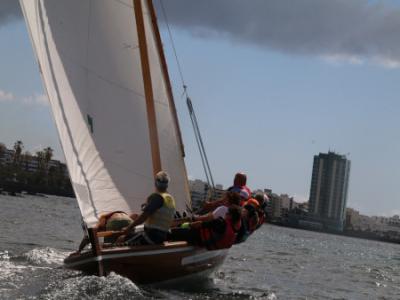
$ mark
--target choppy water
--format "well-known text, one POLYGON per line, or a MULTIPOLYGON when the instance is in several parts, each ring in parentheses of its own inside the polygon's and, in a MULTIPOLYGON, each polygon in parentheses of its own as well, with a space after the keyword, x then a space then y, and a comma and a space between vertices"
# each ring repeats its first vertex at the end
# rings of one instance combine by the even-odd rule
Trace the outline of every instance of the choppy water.
POLYGON ((138 286, 127 279, 116 274, 112 274, 105 278, 93 276, 85 276, 78 272, 62 269, 62 260, 70 251, 75 249, 81 238, 80 219, 76 203, 73 199, 53 197, 46 198, 36 197, 16 197, 0 196, 0 299, 400 299, 400 245, 389 244, 265 225, 254 234, 246 243, 233 247, 223 266, 213 276, 210 280, 202 284, 194 283, 184 288, 163 290, 149 287, 138 286))

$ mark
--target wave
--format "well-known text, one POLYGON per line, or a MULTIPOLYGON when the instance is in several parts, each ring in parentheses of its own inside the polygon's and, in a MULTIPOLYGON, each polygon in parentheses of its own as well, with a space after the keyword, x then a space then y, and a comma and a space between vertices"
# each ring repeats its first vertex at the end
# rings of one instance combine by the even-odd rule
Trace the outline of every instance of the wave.
POLYGON ((69 252, 61 251, 53 248, 47 247, 43 248, 36 248, 29 251, 25 253, 20 256, 24 259, 29 263, 36 266, 44 266, 42 265, 51 266, 61 266, 63 263, 64 258, 69 254, 69 252))
POLYGON ((114 273, 110 273, 107 277, 89 276, 79 276, 51 282, 42 292, 39 296, 39 299, 46 300, 81 299, 116 299, 145 298, 145 297, 139 288, 130 280, 114 273))
POLYGON ((137 298, 142 296, 141 290, 132 282, 128 279, 113 273, 106 277, 88 276, 84 276, 81 272, 68 270, 62 268, 63 260, 68 253, 57 249, 47 247, 33 249, 19 255, 12 255, 8 250, 0 251, 0 299, 13 299, 17 298, 22 299, 28 298, 33 299, 118 299, 137 298))
POLYGON ((27 295, 24 293, 33 293, 42 286, 47 280, 45 278, 53 276, 54 269, 62 264, 62 260, 65 256, 65 253, 51 248, 36 248, 16 256, 7 250, 0 251, 0 299, 7 299, 22 298, 27 295))

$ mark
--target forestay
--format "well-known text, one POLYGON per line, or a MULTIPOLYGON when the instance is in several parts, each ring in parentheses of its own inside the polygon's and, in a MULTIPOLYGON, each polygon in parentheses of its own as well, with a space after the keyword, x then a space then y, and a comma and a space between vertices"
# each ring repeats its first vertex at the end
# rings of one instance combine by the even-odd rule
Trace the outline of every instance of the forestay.
MULTIPOLYGON (((154 189, 150 140, 140 56, 133 1, 123 0, 20 0, 38 61, 44 83, 49 99, 75 192, 84 220, 90 228, 96 223, 101 213, 118 210, 129 212, 140 212, 140 206, 154 189)), ((174 195, 179 212, 191 206, 183 155, 173 114, 172 99, 168 99, 167 84, 162 72, 162 63, 147 1, 142 0, 142 4, 155 105, 162 168, 171 175, 170 193, 174 195)))

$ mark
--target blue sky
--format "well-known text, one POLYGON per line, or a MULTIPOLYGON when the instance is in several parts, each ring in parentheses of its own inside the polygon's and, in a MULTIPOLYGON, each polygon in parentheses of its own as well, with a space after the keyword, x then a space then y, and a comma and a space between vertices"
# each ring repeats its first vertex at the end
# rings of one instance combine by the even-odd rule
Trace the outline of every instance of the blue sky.
MULTIPOLYGON (((262 31, 259 39, 244 34, 235 36, 235 32, 229 23, 194 27, 171 14, 173 34, 187 85, 195 107, 216 181, 226 186, 230 184, 234 173, 240 170, 247 172, 250 188, 272 188, 274 192, 290 194, 299 200, 307 200, 309 192, 313 155, 331 150, 348 155, 352 165, 348 205, 370 215, 388 215, 400 212, 400 191, 397 187, 400 177, 400 100, 400 69, 397 61, 399 50, 391 38, 381 37, 387 32, 382 29, 377 39, 381 42, 388 41, 388 46, 381 49, 367 45, 336 48, 314 48, 326 39, 305 43, 300 39, 298 47, 280 39, 280 34, 272 46, 267 40, 261 44, 262 31), (363 49, 359 54, 353 49, 363 49)), ((58 159, 62 156, 56 132, 45 97, 25 25, 21 19, 0 25, 0 140, 10 146, 18 139, 24 140, 27 150, 34 151, 49 145, 55 149, 58 159)), ((180 97, 182 91, 179 77, 165 30, 162 32, 186 148, 188 173, 194 178, 204 178, 184 99, 180 97)), ((387 12, 397 12, 396 8, 386 5, 387 12)), ((387 31, 389 36, 398 36, 398 32, 387 31)))

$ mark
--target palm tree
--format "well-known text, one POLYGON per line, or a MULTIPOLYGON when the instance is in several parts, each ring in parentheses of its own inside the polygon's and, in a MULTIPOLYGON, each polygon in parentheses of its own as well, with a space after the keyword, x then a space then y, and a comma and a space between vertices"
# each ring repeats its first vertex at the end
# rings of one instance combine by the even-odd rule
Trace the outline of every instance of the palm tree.
POLYGON ((44 157, 44 159, 46 170, 48 170, 48 167, 49 163, 51 160, 52 159, 54 150, 50 147, 46 147, 48 148, 43 149, 44 157))
POLYGON ((38 163, 38 168, 34 176, 35 180, 35 184, 39 187, 42 187, 47 181, 45 177, 46 177, 46 170, 45 155, 43 151, 37 151, 36 154, 36 159, 38 163))
POLYGON ((14 148, 14 156, 13 161, 14 159, 14 164, 17 165, 20 163, 21 157, 22 152, 24 147, 23 142, 18 140, 14 144, 13 150, 14 148))
POLYGON ((40 171, 44 171, 45 169, 46 164, 45 161, 45 153, 42 151, 37 151, 36 154, 37 159, 38 163, 38 170, 40 171))

